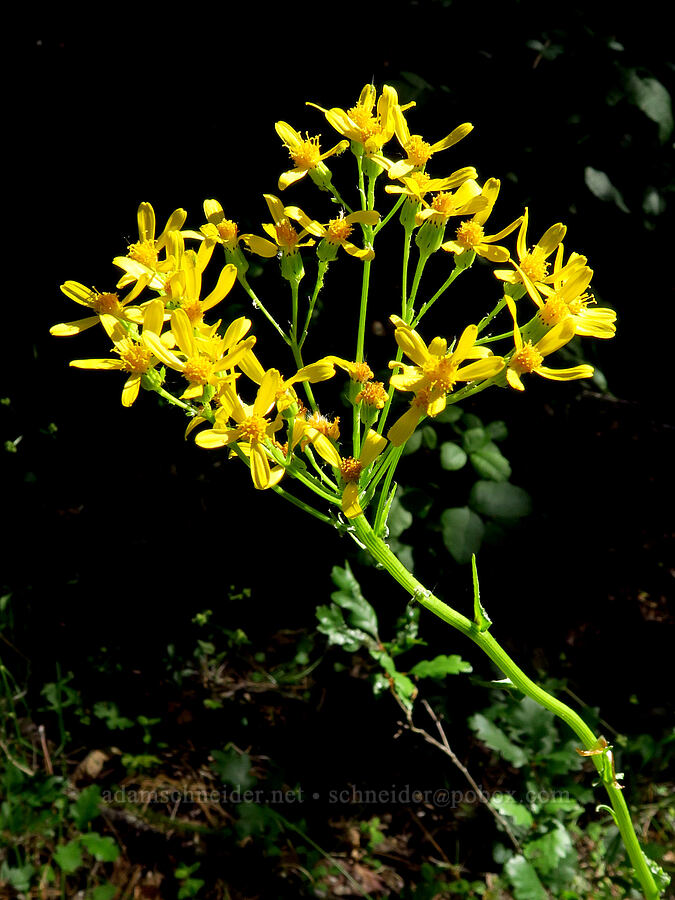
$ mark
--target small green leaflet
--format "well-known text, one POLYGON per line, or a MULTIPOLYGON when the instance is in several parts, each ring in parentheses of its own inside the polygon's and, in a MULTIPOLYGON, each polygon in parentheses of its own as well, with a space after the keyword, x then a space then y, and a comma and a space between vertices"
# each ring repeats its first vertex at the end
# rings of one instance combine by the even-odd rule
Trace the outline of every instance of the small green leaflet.
POLYGON ((481 633, 488 630, 492 622, 481 603, 480 596, 480 592, 475 553, 471 557, 474 597, 474 620, 478 626, 481 633))
POLYGON ((471 672, 472 668, 471 664, 461 658, 459 655, 454 654, 452 655, 441 655, 429 660, 423 660, 418 663, 410 670, 410 674, 419 678, 426 678, 428 677, 440 679, 452 674, 471 672))

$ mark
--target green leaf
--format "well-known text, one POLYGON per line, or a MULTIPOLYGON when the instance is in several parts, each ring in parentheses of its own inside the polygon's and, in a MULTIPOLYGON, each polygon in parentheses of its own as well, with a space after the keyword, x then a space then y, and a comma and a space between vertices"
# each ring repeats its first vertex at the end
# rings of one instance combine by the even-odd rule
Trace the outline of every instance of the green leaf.
POLYGON ((426 425, 421 429, 423 445, 428 449, 432 450, 436 448, 438 439, 436 431, 433 427, 426 425))
POLYGON ((391 506, 387 522, 390 538, 398 538, 413 522, 413 514, 403 506, 399 497, 395 497, 391 506))
POLYGON ((529 494, 521 488, 509 483, 480 480, 475 483, 471 491, 469 502, 470 507, 478 513, 500 519, 516 519, 530 514, 532 507, 532 502, 529 494))
POLYGON ((611 182, 609 178, 605 172, 586 166, 584 173, 585 184, 594 195, 605 202, 613 202, 624 212, 629 213, 630 211, 626 205, 621 194, 618 190, 611 182))
POLYGON ((472 465, 481 477, 500 482, 507 481, 511 475, 511 466, 509 462, 503 455, 497 445, 490 441, 480 448, 470 454, 470 460, 472 465))
POLYGON ((397 671, 395 664, 391 656, 384 651, 378 650, 371 650, 371 655, 382 667, 384 671, 389 677, 396 693, 400 700, 407 709, 412 709, 412 701, 417 693, 417 689, 415 685, 408 676, 397 671))
POLYGON ((488 630, 492 622, 482 604, 480 598, 480 591, 475 554, 472 554, 471 562, 472 564, 472 573, 474 597, 474 620, 479 627, 479 631, 483 632, 488 630))
POLYGON ((468 721, 469 726, 488 747, 498 753, 516 768, 520 768, 527 763, 527 756, 521 748, 511 742, 503 731, 480 712, 470 717, 468 721))
POLYGON ((95 717, 106 720, 107 727, 111 729, 126 729, 134 726, 134 722, 126 717, 121 717, 116 704, 107 702, 99 702, 94 705, 93 710, 95 717))
POLYGON ((96 886, 92 891, 91 900, 113 900, 117 892, 117 887, 109 882, 96 886))
POLYGON ((527 829, 531 828, 534 822, 532 815, 526 806, 518 802, 510 794, 495 794, 490 799, 490 805, 502 815, 513 819, 515 825, 520 826, 527 829))
POLYGON ((486 430, 491 440, 496 441, 503 440, 508 437, 508 428, 506 423, 502 420, 496 420, 491 422, 486 426, 486 430))
POLYGON ((86 849, 91 854, 98 860, 102 862, 114 862, 118 857, 120 852, 119 848, 112 837, 108 836, 103 836, 95 832, 89 832, 84 834, 80 835, 80 842, 86 849))
POLYGON ((251 766, 251 759, 247 753, 240 754, 232 748, 224 751, 214 750, 210 752, 213 759, 213 767, 223 783, 228 784, 239 790, 247 790, 256 782, 256 778, 250 774, 251 766))
POLYGON ((74 872, 83 865, 82 849, 77 841, 70 841, 68 844, 60 845, 53 854, 53 857, 64 873, 69 874, 74 872))
POLYGON ((440 448, 440 463, 443 469, 451 471, 455 471, 461 469, 466 463, 468 457, 466 452, 457 444, 451 441, 447 441, 442 444, 440 448))
POLYGON ((462 416, 462 411, 460 407, 455 405, 447 405, 443 411, 435 417, 435 422, 448 423, 453 423, 459 420, 462 416))
POLYGON ((370 644, 373 640, 369 635, 359 629, 351 628, 346 624, 341 609, 334 604, 330 606, 323 605, 316 608, 316 615, 319 622, 317 630, 328 637, 329 644, 340 646, 347 652, 356 652, 361 646, 370 644))
POLYGON ((82 790, 76 801, 70 805, 69 809, 70 815, 79 831, 84 830, 90 822, 99 816, 100 812, 99 807, 101 800, 101 791, 98 785, 92 784, 82 790))
POLYGON ((505 871, 513 886, 515 900, 547 900, 547 894, 533 866, 521 855, 517 855, 509 859, 505 866, 505 871))
POLYGON ((469 454, 477 451, 489 442, 489 438, 484 428, 480 426, 476 427, 472 427, 465 431, 462 437, 464 450, 469 454))
MULTIPOLYGON (((339 590, 331 594, 331 600, 341 608, 348 611, 348 621, 350 626, 365 631, 377 640, 378 633, 378 622, 375 610, 362 595, 359 583, 353 574, 347 561, 344 568, 334 566, 331 573, 331 578, 339 590)), ((400 506, 399 502, 395 499, 390 515, 390 533, 393 535, 391 519, 393 518, 394 530, 398 527, 403 531, 412 521, 412 515, 400 506)))
POLYGON ((481 544, 485 527, 481 518, 468 507, 445 509, 440 518, 443 541, 446 547, 455 560, 461 564, 468 563, 472 555, 477 552, 481 544))
POLYGON ((417 429, 405 443, 402 456, 409 455, 417 451, 420 447, 422 443, 422 436, 421 429, 417 429))
POLYGON ((653 77, 641 78, 632 70, 627 82, 627 92, 630 100, 648 117, 658 125, 659 138, 662 144, 668 139, 673 130, 674 124, 671 98, 669 93, 663 84, 653 77))
POLYGON ((410 674, 419 678, 426 678, 428 677, 441 679, 451 674, 458 674, 472 671, 472 665, 464 660, 458 655, 454 654, 452 655, 440 655, 430 660, 423 660, 418 663, 410 670, 410 674))
POLYGON ((540 874, 545 877, 551 874, 558 868, 560 861, 573 851, 573 847, 570 835, 564 826, 560 823, 555 823, 554 829, 541 837, 526 844, 524 848, 524 853, 526 857, 535 867, 540 874))
POLYGON ((35 873, 36 869, 32 864, 28 863, 26 865, 17 867, 10 867, 5 859, 0 866, 0 883, 5 883, 18 892, 23 892, 29 890, 32 877, 35 873))

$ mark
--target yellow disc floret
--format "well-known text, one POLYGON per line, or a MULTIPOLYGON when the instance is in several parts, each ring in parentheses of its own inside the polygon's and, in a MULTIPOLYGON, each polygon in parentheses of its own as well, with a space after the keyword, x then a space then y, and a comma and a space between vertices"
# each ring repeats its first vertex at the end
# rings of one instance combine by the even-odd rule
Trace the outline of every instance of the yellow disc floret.
POLYGON ((341 243, 349 238, 354 228, 342 215, 329 221, 327 228, 326 240, 332 243, 341 243))
POLYGON ((151 268, 157 264, 158 260, 158 254, 154 241, 146 240, 129 245, 128 250, 128 256, 132 259, 151 268))
POLYGON ((117 293, 103 293, 95 295, 92 299, 91 306, 98 315, 105 314, 120 316, 123 310, 117 293))
POLYGON ((456 237, 456 242, 467 249, 470 249, 479 244, 483 241, 484 233, 483 226, 471 220, 462 223, 457 230, 456 237))
POLYGON ((533 345, 531 341, 527 341, 520 349, 515 352, 510 362, 510 367, 521 373, 530 373, 541 365, 544 357, 533 345))
POLYGON ((445 393, 451 392, 457 380, 457 364, 448 357, 439 357, 431 355, 423 364, 422 370, 432 390, 439 389, 445 393))
POLYGON ((264 441, 267 436, 268 423, 263 416, 256 414, 252 414, 243 420, 238 426, 241 432, 242 436, 253 442, 259 442, 264 441))
POLYGON ((417 135, 412 135, 410 141, 405 147, 405 151, 408 157, 409 162, 415 166, 423 166, 429 160, 433 153, 431 145, 427 142, 423 140, 421 136, 417 135))
POLYGON ((276 236, 278 245, 289 252, 293 252, 299 239, 298 233, 288 220, 285 220, 280 223, 275 225, 276 236))
POLYGON ((213 365, 211 361, 204 357, 196 356, 186 360, 183 372, 185 378, 192 384, 207 384, 212 373, 213 365))
POLYGON ((566 302, 556 294, 552 294, 545 302, 538 315, 542 322, 548 326, 553 326, 564 320, 570 314, 570 310, 566 302))
POLYGON ((143 374, 151 368, 152 360, 152 355, 151 351, 141 344, 137 344, 126 338, 116 344, 116 352, 118 352, 124 365, 124 370, 136 374, 143 374))
POLYGON ((238 236, 238 225, 232 220, 223 219, 218 223, 217 228, 220 237, 225 245, 236 244, 238 236))
POLYGON ((361 390, 356 396, 355 401, 357 403, 363 402, 368 406, 378 409, 383 409, 389 396, 385 391, 383 383, 379 382, 369 382, 364 384, 361 390))
POLYGON ((520 263, 520 267, 527 276, 533 281, 540 282, 548 275, 549 265, 542 253, 538 253, 530 251, 526 253, 520 263))
POLYGON ((340 470, 343 480, 347 482, 357 481, 360 476, 363 469, 363 464, 358 460, 352 457, 347 457, 341 461, 340 470))
POLYGON ((320 161, 321 156, 319 142, 319 135, 311 138, 307 135, 306 139, 301 141, 298 145, 289 148, 289 153, 295 164, 298 168, 307 169, 312 169, 316 167, 320 161))

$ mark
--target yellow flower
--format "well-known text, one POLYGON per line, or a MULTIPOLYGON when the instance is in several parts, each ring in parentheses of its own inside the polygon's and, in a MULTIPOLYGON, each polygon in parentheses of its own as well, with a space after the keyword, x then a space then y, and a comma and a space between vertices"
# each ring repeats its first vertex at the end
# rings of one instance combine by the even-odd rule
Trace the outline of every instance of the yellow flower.
POLYGON ((434 417, 445 409, 447 394, 451 392, 458 381, 474 381, 494 377, 504 367, 504 359, 493 356, 490 350, 482 346, 476 346, 477 325, 470 325, 465 328, 454 350, 448 350, 447 340, 437 336, 427 346, 418 333, 397 316, 392 316, 391 320, 396 325, 395 338, 399 346, 415 365, 410 366, 397 361, 390 362, 390 368, 398 368, 402 371, 391 376, 390 383, 397 390, 412 391, 416 394, 424 393, 424 408, 427 415, 434 417), (464 360, 477 360, 463 367, 464 360))
POLYGON ((149 278, 139 279, 129 293, 122 300, 115 292, 100 293, 94 288, 88 288, 77 281, 66 281, 61 287, 62 292, 75 302, 92 310, 95 314, 82 319, 55 325, 50 328, 50 333, 54 336, 71 336, 82 332, 94 326, 100 322, 102 316, 108 316, 131 323, 142 324, 143 320, 143 309, 138 307, 131 307, 127 305, 140 294, 148 282, 149 278))
POLYGON ((520 376, 534 372, 542 377, 552 380, 565 381, 591 377, 594 370, 590 365, 584 364, 564 369, 550 369, 542 364, 545 357, 553 353, 569 342, 575 334, 574 322, 568 318, 552 328, 538 341, 534 344, 530 341, 523 342, 518 325, 514 326, 514 335, 515 351, 508 361, 506 372, 506 380, 511 387, 520 391, 525 390, 520 376))
POLYGON ((185 311, 179 307, 171 313, 171 329, 183 359, 163 345, 153 333, 143 334, 143 340, 147 347, 167 366, 182 373, 189 385, 182 395, 183 399, 194 399, 202 396, 204 387, 208 385, 216 386, 226 377, 229 381, 233 376, 222 376, 223 371, 232 373, 235 366, 240 365, 251 350, 256 341, 255 337, 244 338, 251 325, 250 320, 241 317, 232 322, 223 337, 205 336, 195 335, 193 325, 185 311))
POLYGON ((599 307, 589 308, 589 304, 595 304, 594 296, 587 292, 594 271, 585 265, 586 258, 572 253, 567 263, 563 266, 563 244, 559 245, 553 273, 536 286, 525 274, 524 280, 528 293, 538 307, 537 320, 547 327, 551 327, 565 320, 573 321, 576 335, 606 339, 614 337, 616 330, 616 312, 610 308, 599 307))
POLYGON ((393 164, 388 169, 388 174, 391 179, 400 178, 411 173, 414 169, 423 169, 434 153, 447 149, 457 143, 469 134, 473 129, 473 124, 465 123, 456 128, 444 138, 432 144, 424 141, 421 135, 411 135, 408 125, 402 113, 400 108, 397 104, 393 112, 396 136, 406 155, 406 159, 393 164))
MULTIPOLYGON (((298 248, 305 246, 312 246, 315 242, 311 240, 300 243, 308 233, 318 237, 323 236, 323 226, 305 216, 305 221, 309 224, 299 234, 291 223, 288 215, 281 201, 273 195, 265 194, 264 196, 273 220, 272 224, 263 224, 263 228, 271 240, 251 234, 245 234, 240 237, 254 253, 266 258, 272 258, 280 252, 285 256, 295 254, 298 248)), ((298 207, 292 207, 293 211, 298 211, 298 207)))
MULTIPOLYGON (((516 248, 519 262, 511 261, 515 270, 497 270, 493 273, 498 279, 511 284, 521 284, 526 285, 526 279, 530 280, 535 286, 540 287, 549 277, 547 260, 559 246, 564 238, 567 229, 561 222, 549 227, 532 249, 528 251, 527 238, 527 230, 529 222, 529 211, 526 206, 517 238, 516 248)), ((578 257, 580 265, 584 265, 586 261, 585 257, 578 257)))
POLYGON ((150 203, 144 202, 139 205, 137 213, 139 241, 128 246, 128 256, 114 258, 113 263, 124 270, 126 274, 122 276, 117 285, 121 288, 143 276, 149 276, 149 286, 153 289, 162 289, 165 280, 162 276, 172 268, 173 261, 168 257, 160 261, 160 252, 166 247, 170 234, 180 231, 187 217, 185 209, 177 209, 172 213, 160 235, 155 238, 156 220, 154 209, 150 203))
POLYGON ((342 495, 342 511, 347 518, 354 518, 363 512, 359 502, 359 480, 364 470, 371 465, 384 449, 388 440, 370 428, 357 459, 350 457, 340 459, 339 468, 342 480, 346 483, 342 495))
POLYGON ((217 449, 236 443, 249 459, 251 476, 255 488, 261 490, 272 487, 280 481, 284 473, 284 467, 278 466, 270 467, 270 455, 265 447, 272 444, 274 434, 283 424, 277 420, 270 422, 267 417, 275 405, 275 395, 280 376, 278 370, 270 369, 265 374, 252 406, 242 403, 235 390, 230 386, 225 387, 221 395, 222 406, 216 414, 216 423, 213 428, 199 432, 194 441, 201 447, 207 449, 217 449), (227 423, 231 418, 236 423, 236 427, 229 427, 227 423))
MULTIPOLYGON (((429 187, 437 180, 427 183, 424 189, 425 193, 434 190, 438 191, 430 204, 419 196, 424 206, 417 214, 415 220, 417 225, 421 225, 427 222, 439 229, 444 228, 450 217, 476 214, 487 207, 488 201, 482 192, 480 187, 472 177, 463 181, 457 189, 453 192, 444 187, 429 187)), ((417 186, 417 179, 407 175, 403 180, 409 191, 414 192, 417 186)), ((388 187, 387 191, 392 192, 396 190, 392 187, 388 187)))
POLYGON ((197 328, 204 326, 204 314, 223 300, 231 290, 237 278, 237 267, 230 263, 222 269, 215 287, 205 298, 200 299, 202 284, 202 271, 198 255, 193 251, 187 251, 182 255, 179 270, 168 278, 165 287, 167 296, 165 300, 183 309, 193 325, 197 328))
MULTIPOLYGON (((398 98, 396 90, 392 86, 384 85, 376 106, 377 91, 372 84, 366 84, 362 90, 356 105, 346 110, 339 108, 326 109, 313 103, 307 104, 322 111, 330 125, 347 139, 363 146, 365 156, 370 157, 379 154, 382 148, 393 136, 395 132, 394 108, 398 107, 398 98)), ((403 109, 414 104, 407 104, 403 109)))
POLYGON ((500 180, 491 177, 485 184, 481 192, 487 203, 484 208, 475 213, 471 219, 462 223, 457 230, 455 239, 442 244, 441 248, 446 251, 459 254, 472 250, 477 254, 488 259, 493 262, 507 262, 510 257, 509 251, 504 247, 500 246, 494 246, 497 241, 501 240, 515 230, 522 222, 521 216, 505 228, 493 235, 485 235, 484 226, 492 211, 500 190, 500 180))
MULTIPOLYGON (((316 383, 330 379, 335 375, 334 365, 330 357, 325 357, 315 362, 304 366, 288 379, 284 379, 280 374, 275 389, 275 400, 278 410, 282 413, 292 405, 299 402, 293 386, 299 383, 305 382, 316 383)), ((266 373, 264 369, 253 353, 250 352, 243 357, 238 366, 254 383, 261 385, 266 373)))
POLYGON ((345 140, 341 141, 325 153, 320 153, 319 136, 311 138, 307 135, 305 139, 293 128, 286 122, 280 121, 275 124, 275 130, 288 150, 294 164, 294 168, 282 174, 279 179, 278 186, 279 190, 284 190, 290 185, 301 179, 309 172, 319 170, 323 179, 330 174, 323 164, 323 160, 331 156, 342 152, 349 146, 349 142, 345 140))
POLYGON ((324 226, 308 217, 299 207, 284 207, 285 214, 302 225, 305 231, 323 239, 326 243, 335 247, 341 246, 349 254, 364 261, 374 259, 374 251, 370 247, 363 249, 358 247, 349 240, 355 224, 376 225, 380 218, 380 214, 373 210, 361 210, 346 215, 342 214, 331 220, 324 226))
MULTIPOLYGON (((129 376, 124 384, 122 392, 122 404, 126 407, 131 407, 138 395, 142 378, 159 364, 160 360, 147 346, 145 341, 140 341, 131 333, 127 334, 119 323, 114 321, 110 331, 114 346, 114 352, 119 355, 119 359, 107 358, 76 360, 70 361, 70 366, 85 369, 114 370, 128 372, 129 376)), ((161 347, 161 333, 164 317, 164 306, 161 299, 155 299, 146 306, 143 321, 142 336, 145 340, 151 335, 161 347)))

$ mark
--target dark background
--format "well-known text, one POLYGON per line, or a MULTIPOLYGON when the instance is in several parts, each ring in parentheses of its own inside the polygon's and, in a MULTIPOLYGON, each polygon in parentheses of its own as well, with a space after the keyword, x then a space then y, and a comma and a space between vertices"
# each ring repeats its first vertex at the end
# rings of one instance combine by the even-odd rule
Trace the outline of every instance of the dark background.
MULTIPOLYGON (((69 278, 109 291, 116 276, 110 260, 135 239, 137 204, 152 201, 161 225, 178 205, 189 210, 188 224, 200 225, 202 199, 215 196, 246 231, 268 218, 262 192, 273 192, 288 159, 272 127, 281 118, 331 144, 333 137, 320 112, 303 104, 349 107, 369 80, 397 85, 402 100, 417 99, 410 126, 435 141, 466 120, 476 129, 452 154, 452 167, 475 163, 481 178, 500 177, 504 224, 530 206, 532 240, 557 220, 568 224, 568 247, 588 255, 598 298, 618 311, 618 334, 612 342, 583 342, 584 355, 607 375, 611 396, 601 396, 596 386, 528 384, 527 394, 483 395, 476 412, 509 421, 513 481, 532 493, 536 510, 524 531, 485 554, 481 583, 497 633, 528 671, 568 678, 576 691, 625 731, 659 730, 667 724, 671 697, 672 485, 672 136, 662 143, 657 126, 626 96, 626 71, 672 85, 673 67, 666 30, 652 11, 621 19, 598 5, 567 4, 557 17, 543 4, 522 1, 497 7, 435 3, 288 8, 279 13, 231 11, 231 6, 143 12, 131 7, 91 23, 63 13, 48 19, 38 12, 20 33, 11 95, 13 163, 4 176, 19 219, 7 219, 5 262, 9 286, 4 315, 3 440, 24 439, 3 458, 5 589, 15 594, 16 639, 36 679, 53 676, 53 663, 87 674, 89 655, 103 644, 124 667, 112 692, 132 698, 158 690, 154 663, 198 610, 208 607, 262 641, 279 627, 312 627, 314 607, 331 591, 330 567, 353 551, 346 541, 252 489, 241 470, 213 459, 182 439, 183 419, 143 394, 132 410, 121 409, 116 375, 68 370, 69 359, 103 354, 94 334, 59 340, 49 337, 48 326, 79 315, 58 289, 69 278), (587 165, 608 174, 626 207, 594 197, 583 180, 587 165), (255 607, 225 599, 230 584, 252 587, 255 607), (657 210, 643 204, 652 189, 661 197, 657 210)), ((367 757, 368 735, 378 733, 370 710, 360 716, 349 692, 336 694, 311 732, 324 760, 334 745, 336 716, 355 723, 330 759, 352 754, 377 771, 383 731, 367 757)), ((401 612, 406 599, 376 572, 363 571, 364 589, 386 619, 401 612)), ((449 582, 438 590, 466 611, 470 606, 468 571, 447 564, 449 582)), ((398 284, 377 284, 372 314, 383 319, 395 308, 398 284)), ((438 652, 460 652, 487 676, 490 668, 456 637, 440 635, 438 652)), ((317 197, 302 184, 292 199, 310 212, 317 197)), ((111 694, 111 680, 92 672, 92 690, 111 694)), ((374 342, 381 362, 391 351, 391 334, 374 342)), ((277 349, 260 325, 259 349, 277 349)))

